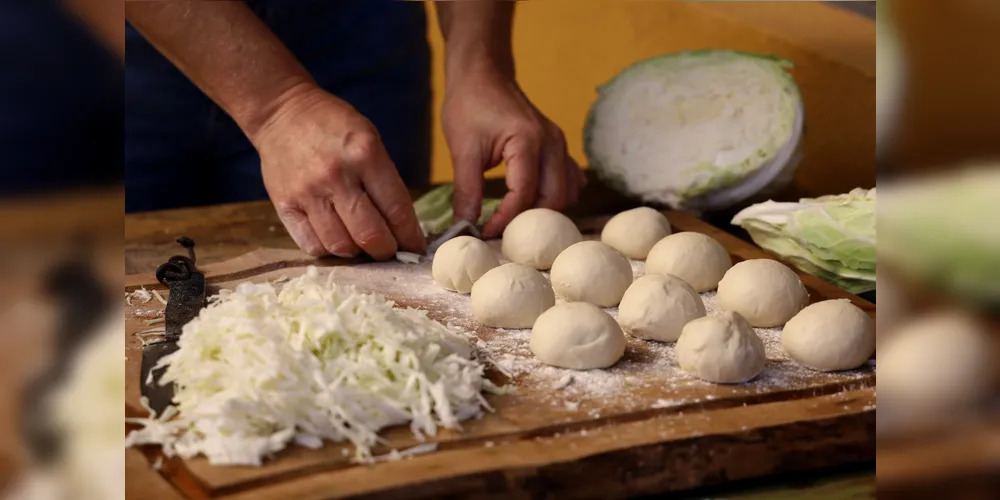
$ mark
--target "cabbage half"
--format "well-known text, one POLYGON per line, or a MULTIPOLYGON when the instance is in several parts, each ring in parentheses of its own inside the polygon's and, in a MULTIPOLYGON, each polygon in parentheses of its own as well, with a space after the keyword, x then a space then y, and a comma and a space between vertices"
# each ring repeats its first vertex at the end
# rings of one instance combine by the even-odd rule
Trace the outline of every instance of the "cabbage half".
POLYGON ((769 201, 748 207, 735 216, 731 223, 742 226, 759 246, 776 254, 799 269, 823 279, 853 293, 862 293, 876 289, 876 190, 855 189, 846 194, 825 196, 813 199, 805 198, 796 203, 782 203, 769 201))
POLYGON ((590 166, 605 183, 625 195, 650 203, 698 212, 725 209, 742 202, 772 195, 790 182, 801 156, 804 110, 798 87, 786 69, 793 64, 781 58, 726 50, 690 51, 649 59, 631 66, 598 89, 599 97, 590 110, 584 132, 584 146, 590 166))

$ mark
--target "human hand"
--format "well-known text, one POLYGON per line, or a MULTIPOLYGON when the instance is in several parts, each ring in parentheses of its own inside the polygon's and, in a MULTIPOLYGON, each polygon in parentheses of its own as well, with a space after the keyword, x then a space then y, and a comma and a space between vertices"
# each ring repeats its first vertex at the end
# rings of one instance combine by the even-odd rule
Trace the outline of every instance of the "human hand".
POLYGON ((377 260, 391 259, 399 249, 421 253, 426 250, 426 241, 417 221, 409 194, 372 124, 347 103, 316 87, 309 86, 282 101, 251 140, 260 152, 262 172, 265 186, 286 229, 301 249, 312 256, 332 255, 351 258, 363 251, 377 260))
POLYGON ((483 191, 483 173, 503 161, 507 164, 506 181, 508 191, 496 212, 483 229, 484 237, 496 237, 517 214, 531 207, 542 207, 560 210, 575 203, 586 180, 579 166, 568 153, 563 132, 532 105, 513 79, 499 72, 483 71, 469 71, 449 81, 443 111, 443 127, 454 165, 454 212, 456 220, 476 221, 480 214, 483 191))

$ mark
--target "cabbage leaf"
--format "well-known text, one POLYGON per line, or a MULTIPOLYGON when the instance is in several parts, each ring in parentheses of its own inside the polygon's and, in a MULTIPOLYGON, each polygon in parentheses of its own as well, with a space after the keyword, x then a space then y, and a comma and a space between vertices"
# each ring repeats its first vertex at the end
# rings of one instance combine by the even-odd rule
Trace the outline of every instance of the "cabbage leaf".
MULTIPOLYGON (((453 224, 453 209, 454 185, 449 183, 438 187, 430 191, 415 201, 413 205, 419 222, 425 236, 441 234, 453 224)), ((483 225, 491 218, 499 206, 501 199, 485 198, 482 203, 482 211, 476 225, 483 225)))
POLYGON ((858 188, 844 194, 801 199, 797 202, 781 202, 769 201, 750 206, 737 214, 731 222, 746 230, 757 245, 776 254, 802 271, 812 274, 852 293, 862 293, 875 289, 876 257, 876 189, 867 190, 858 188))

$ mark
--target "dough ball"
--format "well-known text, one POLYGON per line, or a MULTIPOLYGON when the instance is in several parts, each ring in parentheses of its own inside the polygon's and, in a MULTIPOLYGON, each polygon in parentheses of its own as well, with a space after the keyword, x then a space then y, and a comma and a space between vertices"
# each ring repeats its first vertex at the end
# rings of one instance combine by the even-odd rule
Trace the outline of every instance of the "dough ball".
POLYGON ((633 280, 633 274, 630 262, 615 249, 598 241, 583 241, 572 245, 559 254, 552 265, 550 276, 555 293, 560 297, 570 302, 587 302, 598 306, 609 307, 618 305, 623 295, 633 280))
POLYGON ((610 315, 594 305, 582 302, 570 302, 556 305, 539 316, 532 329, 529 346, 531 350, 543 363, 557 367, 581 370, 604 368, 612 366, 624 355, 626 340, 620 327, 610 315))
POLYGON ((439 285, 448 290, 464 293, 469 293, 473 285, 483 274, 499 265, 499 260, 487 243, 479 239, 469 236, 459 236, 449 240, 440 246, 434 256, 432 267, 432 277, 439 285))
POLYGON ((753 379, 763 371, 766 363, 766 355, 763 342, 757 335, 747 320, 736 313, 726 311, 715 315, 698 318, 685 325, 675 347, 675 357, 680 367, 687 372, 703 380, 715 383, 742 383, 753 379))
POLYGON ((783 325, 807 305, 809 297, 807 291, 796 273, 780 262, 770 259, 751 259, 736 264, 728 271, 718 285, 718 305, 723 309, 739 313, 755 327, 774 327, 783 325))
POLYGON ((649 207, 641 207, 621 212, 608 221, 601 233, 601 241, 615 249, 630 259, 645 260, 651 249, 658 241, 671 234, 672 230, 668 219, 661 213, 649 207))
POLYGON ((626 291, 619 306, 618 321, 624 331, 637 338, 667 342, 672 342, 678 339, 684 326, 690 321, 707 315, 704 304, 699 294, 685 281, 672 275, 654 274, 646 274, 636 280, 626 291))
POLYGON ((471 290, 471 304, 475 319, 485 325, 502 328, 530 328, 541 314, 555 304, 555 297, 551 285, 539 271, 526 266, 514 263, 507 263, 489 270, 474 283, 471 290))
POLYGON ((787 354, 799 364, 815 370, 824 371, 850 370, 862 366, 875 351, 875 323, 866 313, 846 299, 834 299, 815 303, 804 308, 786 323, 781 334, 782 345, 787 354))
POLYGON ((887 409, 906 418, 923 416, 950 415, 955 412, 969 409, 989 398, 995 377, 995 347, 988 331, 966 314, 958 312, 940 312, 913 319, 904 324, 889 338, 881 343, 882 352, 878 362, 879 398, 886 398, 887 409))
POLYGON ((554 210, 543 208, 538 208, 525 211, 515 217, 504 230, 502 238, 502 253, 508 260, 540 270, 548 270, 558 255, 568 247, 582 240, 582 236, 578 228, 568 217, 554 210))
POLYGON ((707 235, 694 232, 681 232, 667 236, 656 243, 650 251, 646 261, 646 273, 653 273, 674 275, 686 281, 699 293, 715 289, 722 278, 732 265, 731 257, 722 245, 707 235))

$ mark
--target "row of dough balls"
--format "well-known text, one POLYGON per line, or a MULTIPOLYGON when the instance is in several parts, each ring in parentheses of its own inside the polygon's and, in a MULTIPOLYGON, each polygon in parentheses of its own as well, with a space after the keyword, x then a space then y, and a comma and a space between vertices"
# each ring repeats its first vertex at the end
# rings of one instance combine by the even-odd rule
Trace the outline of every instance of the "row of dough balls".
POLYGON ((681 368, 705 380, 720 383, 740 383, 754 378, 763 370, 766 360, 764 345, 752 328, 784 326, 782 345, 791 358, 812 369, 830 371, 853 369, 864 363, 874 351, 874 325, 869 316, 846 300, 829 300, 808 306, 808 293, 796 274, 783 264, 769 259, 753 259, 733 265, 729 253, 708 235, 691 232, 673 233, 665 215, 646 207, 619 213, 606 224, 599 241, 583 241, 582 234, 567 216, 548 209, 530 209, 514 219, 502 235, 502 254, 512 262, 502 265, 486 243, 473 237, 458 237, 442 245, 434 257, 432 277, 446 289, 471 294, 473 314, 484 325, 503 328, 532 328, 530 348, 541 361, 551 365, 579 370, 605 368, 616 363, 625 353, 625 332, 637 338, 676 343, 676 355, 681 368), (708 317, 699 293, 717 289, 722 313, 708 317), (633 281, 632 269, 627 257, 646 261, 647 274, 633 281), (619 307, 618 322, 599 307, 619 307), (538 271, 550 269, 551 283, 538 271), (556 295, 568 302, 556 306, 556 295))

